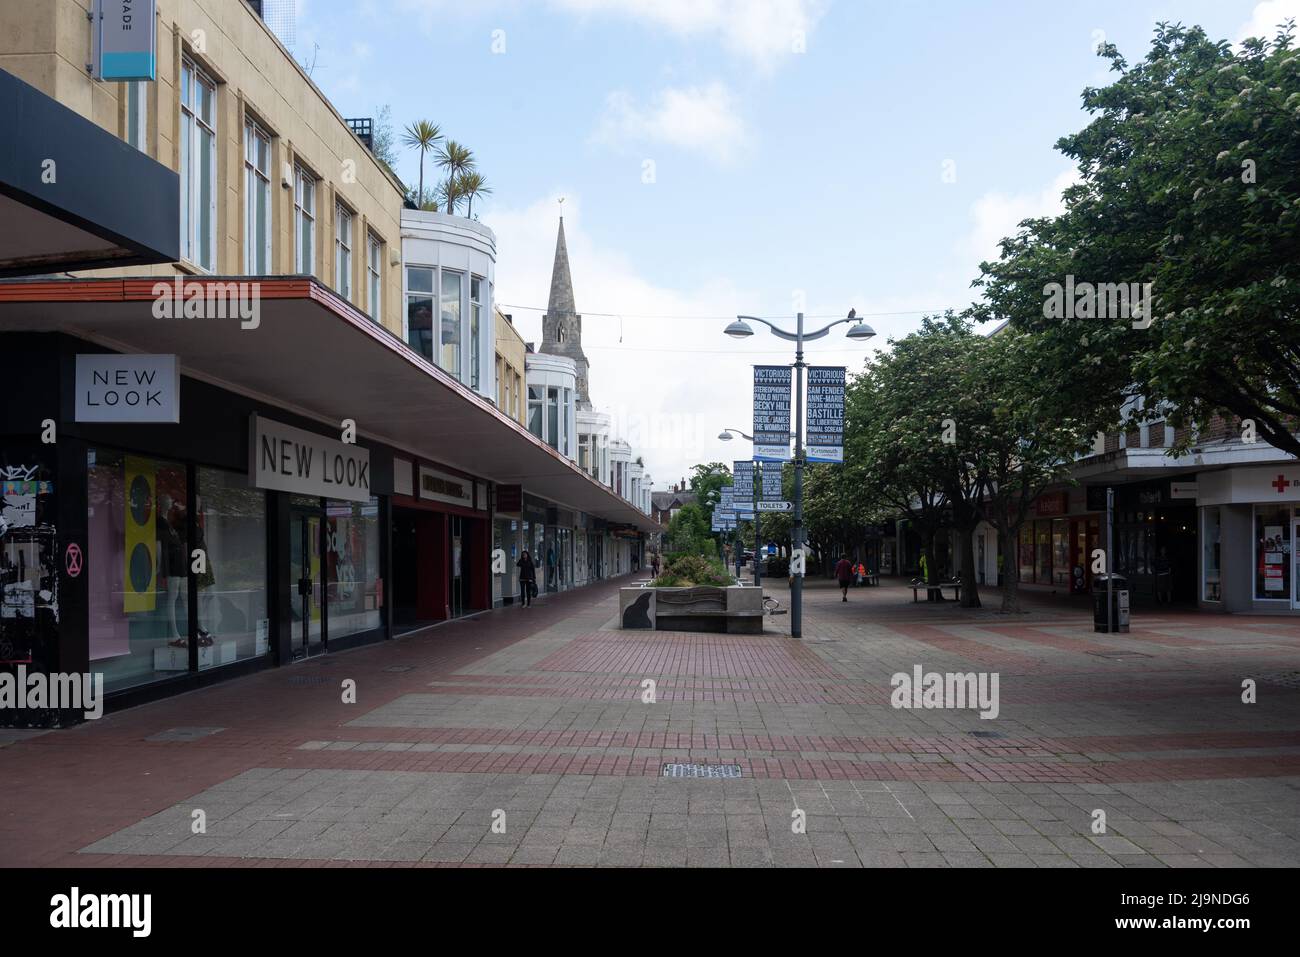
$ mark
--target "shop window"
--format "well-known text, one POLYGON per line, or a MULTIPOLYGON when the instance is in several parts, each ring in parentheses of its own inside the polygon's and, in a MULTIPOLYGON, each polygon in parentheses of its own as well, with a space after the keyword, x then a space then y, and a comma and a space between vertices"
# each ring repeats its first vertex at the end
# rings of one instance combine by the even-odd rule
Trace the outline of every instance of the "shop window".
POLYGON ((1203 587, 1202 592, 1203 600, 1217 602, 1221 600, 1220 547, 1222 530, 1221 525, 1221 510, 1217 507, 1203 509, 1202 550, 1203 587))
POLYGON ((330 640, 379 628, 381 624, 382 588, 380 565, 379 504, 373 497, 368 503, 330 501, 326 503, 326 529, 325 562, 328 632, 330 640))
POLYGON ((1067 519, 1054 519, 1051 524, 1052 548, 1052 584, 1069 587, 1071 573, 1069 523, 1067 519))
POLYGON ((407 287, 407 336, 408 344, 430 362, 434 362, 433 329, 434 301, 433 291, 434 270, 426 267, 408 267, 406 271, 407 287))
POLYGON ((1291 571, 1291 509, 1286 506, 1257 506, 1255 510, 1255 598, 1261 600, 1289 600, 1291 595, 1290 575, 1291 571))
POLYGON ((198 471, 196 548, 205 550, 207 569, 196 576, 201 667, 205 650, 210 648, 214 663, 223 664, 267 655, 269 648, 269 632, 266 549, 266 497, 263 491, 250 487, 245 475, 200 467, 198 471))
POLYGON ((1032 582, 1034 573, 1034 526, 1032 521, 1023 524, 1020 529, 1018 547, 1018 557, 1019 579, 1025 582, 1032 582))
MULTIPOLYGON (((183 464, 101 449, 88 450, 87 556, 85 564, 89 598, 89 656, 92 671, 103 673, 105 690, 112 691, 164 679, 189 670, 189 616, 187 580, 189 565, 187 472, 183 464)), ((217 664, 217 649, 207 646, 200 648, 200 668, 217 664)))

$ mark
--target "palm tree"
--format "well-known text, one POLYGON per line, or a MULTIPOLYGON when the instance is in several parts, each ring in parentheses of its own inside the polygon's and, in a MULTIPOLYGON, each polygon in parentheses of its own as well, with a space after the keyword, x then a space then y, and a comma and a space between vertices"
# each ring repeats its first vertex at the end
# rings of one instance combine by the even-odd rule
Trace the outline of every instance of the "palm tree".
POLYGON ((467 217, 472 218, 472 203, 476 197, 490 194, 494 191, 488 184, 482 173, 475 170, 471 170, 460 175, 458 179, 459 193, 467 199, 467 217))
POLYGON ((444 139, 439 126, 426 120, 420 120, 407 126, 403 132, 401 140, 403 145, 411 148, 418 149, 420 154, 420 169, 418 194, 416 204, 422 207, 424 203, 423 185, 424 181, 424 162, 426 153, 434 148, 444 139))
POLYGON ((459 199, 461 192, 456 182, 460 176, 475 169, 476 163, 471 150, 453 140, 447 140, 438 148, 437 163, 447 172, 447 183, 443 186, 444 195, 448 201, 445 208, 449 214, 455 214, 455 201, 459 199))
POLYGON ((436 194, 443 211, 453 215, 456 206, 464 194, 459 179, 454 181, 449 179, 438 186, 436 194))

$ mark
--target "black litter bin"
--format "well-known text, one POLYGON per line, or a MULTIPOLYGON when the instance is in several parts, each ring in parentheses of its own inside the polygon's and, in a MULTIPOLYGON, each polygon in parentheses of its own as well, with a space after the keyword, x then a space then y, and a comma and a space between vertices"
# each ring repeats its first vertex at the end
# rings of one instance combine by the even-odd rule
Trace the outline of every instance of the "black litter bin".
POLYGON ((1127 577, 1117 574, 1099 574, 1093 578, 1094 612, 1094 631, 1104 633, 1108 632, 1107 600, 1108 582, 1111 582, 1112 607, 1110 621, 1114 633, 1129 633, 1129 590, 1127 577))

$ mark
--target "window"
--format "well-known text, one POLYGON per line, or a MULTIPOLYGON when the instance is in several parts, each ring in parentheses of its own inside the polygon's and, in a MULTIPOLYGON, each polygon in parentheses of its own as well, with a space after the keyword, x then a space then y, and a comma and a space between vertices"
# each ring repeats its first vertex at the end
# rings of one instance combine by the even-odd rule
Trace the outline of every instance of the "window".
POLYGON ((571 420, 573 390, 565 388, 563 392, 563 405, 561 411, 559 449, 567 456, 571 456, 573 451, 570 443, 569 424, 571 420))
POLYGON ((407 333, 408 344, 430 362, 434 362, 433 329, 434 301, 433 291, 434 269, 425 267, 408 267, 406 271, 407 333))
POLYGON ((381 624, 382 588, 379 575, 380 563, 379 500, 372 497, 368 503, 326 500, 326 596, 328 603, 328 631, 330 640, 379 628, 381 624))
POLYGON ((370 317, 377 322, 381 322, 382 308, 382 277, 383 243, 373 234, 367 233, 367 305, 370 317))
POLYGON ((255 121, 247 120, 244 129, 245 215, 245 272, 250 275, 266 275, 271 273, 271 219, 272 213, 270 179, 270 137, 255 121))
POLYGON ((317 183, 315 177, 300 166, 295 166, 294 228, 295 238, 295 271, 300 274, 309 275, 314 274, 316 195, 317 183))
POLYGON ((1204 601, 1221 602, 1220 546, 1221 540, 1221 510, 1217 507, 1208 507, 1203 509, 1203 588, 1202 595, 1204 601))
POLYGON ((133 81, 126 84, 126 93, 127 97, 125 123, 126 127, 125 138, 128 144, 148 154, 147 139, 147 90, 146 81, 133 81))
POLYGON ((181 254, 184 259, 208 271, 215 271, 216 225, 216 172, 215 83, 193 64, 187 57, 182 60, 181 90, 181 166, 180 173, 181 203, 181 254))
POLYGON ((530 432, 540 439, 544 439, 543 418, 544 390, 540 386, 528 386, 528 427, 530 432))
POLYGON ((462 308, 461 303, 463 280, 463 274, 444 270, 441 274, 441 337, 440 366, 460 380, 461 376, 461 324, 462 308))
POLYGON ((335 211, 335 288, 344 298, 352 300, 352 213, 340 204, 336 204, 335 211))
MULTIPOLYGON (((87 453, 87 562, 89 606, 89 658, 92 670, 103 673, 106 692, 168 678, 189 670, 190 634, 188 614, 188 581, 190 546, 187 533, 187 470, 183 464, 92 447, 87 453)), ((199 668, 221 662, 222 645, 199 646, 199 668)))
POLYGON ((209 640, 213 664, 225 664, 269 654, 269 630, 266 552, 266 493, 251 486, 244 474, 199 467, 195 548, 203 548, 207 555, 207 572, 196 576, 201 668, 203 664, 204 640, 209 640))
POLYGON ((478 277, 472 277, 470 285, 470 327, 469 331, 470 347, 470 386, 477 391, 480 381, 480 326, 482 303, 482 294, 483 280, 478 277))
POLYGON ((560 424, 559 420, 560 412, 560 389, 556 387, 547 387, 547 434, 544 439, 554 448, 559 448, 560 424))
POLYGON ((1256 506, 1255 511, 1256 561, 1255 596, 1256 600, 1289 600, 1291 595, 1290 575, 1291 531, 1291 512, 1288 506, 1256 506))
POLYGON ((578 445, 578 465, 583 472, 591 474, 591 441, 592 437, 588 434, 580 434, 578 445))

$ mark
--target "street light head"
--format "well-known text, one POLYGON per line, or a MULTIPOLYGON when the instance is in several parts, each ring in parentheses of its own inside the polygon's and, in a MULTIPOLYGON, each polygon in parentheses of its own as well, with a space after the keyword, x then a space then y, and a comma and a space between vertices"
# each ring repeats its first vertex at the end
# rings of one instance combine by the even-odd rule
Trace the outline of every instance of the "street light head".
POLYGON ((727 441, 731 441, 733 437, 729 432, 724 431, 718 435, 719 440, 726 442, 727 441))
POLYGON ((736 339, 742 339, 747 338, 753 335, 753 330, 746 322, 738 318, 725 328, 724 333, 729 336, 736 339))
POLYGON ((869 325, 864 322, 857 322, 850 328, 846 334, 847 338, 858 341, 864 341, 873 338, 876 334, 874 330, 869 325))

